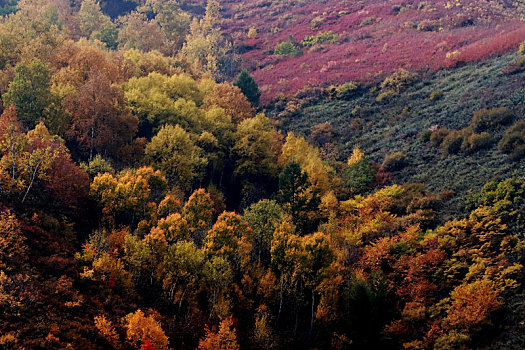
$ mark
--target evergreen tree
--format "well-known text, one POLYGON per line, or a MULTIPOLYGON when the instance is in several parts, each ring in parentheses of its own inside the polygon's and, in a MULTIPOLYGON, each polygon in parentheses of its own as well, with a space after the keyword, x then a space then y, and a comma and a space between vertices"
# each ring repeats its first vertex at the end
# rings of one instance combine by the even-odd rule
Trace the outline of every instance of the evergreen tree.
POLYGON ((237 78, 233 85, 239 87, 248 100, 254 107, 258 105, 260 100, 261 93, 258 86, 253 77, 249 74, 247 70, 243 69, 237 78))

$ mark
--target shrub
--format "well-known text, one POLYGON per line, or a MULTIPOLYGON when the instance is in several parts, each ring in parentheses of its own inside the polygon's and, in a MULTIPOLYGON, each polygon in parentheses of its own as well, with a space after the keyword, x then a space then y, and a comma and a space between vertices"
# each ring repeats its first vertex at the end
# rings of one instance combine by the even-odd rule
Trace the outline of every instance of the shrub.
POLYGON ((498 144, 498 148, 502 153, 509 154, 511 158, 516 160, 525 157, 525 121, 523 120, 517 122, 508 129, 498 144))
POLYGON ((415 83, 419 81, 420 79, 419 75, 415 73, 411 73, 404 69, 400 69, 388 77, 381 83, 380 88, 383 90, 387 89, 391 89, 400 92, 404 89, 415 83))
POLYGON ((470 123, 470 125, 475 132, 481 132, 499 127, 499 126, 508 124, 512 121, 514 116, 512 112, 507 108, 492 108, 490 109, 482 109, 475 112, 473 117, 470 123))
POLYGON ((360 89, 360 87, 357 83, 353 82, 348 82, 338 86, 331 86, 329 90, 330 92, 330 98, 346 99, 346 100, 350 99, 356 95, 360 89))
POLYGON ((448 134, 443 140, 441 146, 443 150, 446 154, 454 154, 458 153, 461 149, 461 148, 464 138, 462 131, 453 130, 448 133, 448 134))
POLYGON ((247 36, 249 37, 247 38, 256 38, 257 34, 257 29, 256 29, 252 27, 251 27, 248 32, 247 36))
POLYGON ((312 31, 313 30, 315 30, 319 28, 324 20, 325 20, 325 18, 321 16, 316 16, 318 17, 313 18, 310 23, 312 31))
POLYGON ((471 134, 465 139, 463 147, 464 150, 473 151, 475 151, 487 148, 492 144, 492 139, 491 135, 487 132, 483 132, 478 134, 476 133, 471 134))
POLYGON ((502 72, 506 74, 516 74, 525 71, 525 56, 521 56, 506 66, 502 68, 502 72))
POLYGON ((359 25, 359 27, 361 27, 372 24, 375 22, 379 22, 380 19, 379 19, 375 17, 368 17, 364 19, 363 19, 359 25))
POLYGON ((427 129, 428 130, 424 130, 421 134, 420 137, 423 142, 429 142, 433 133, 431 130, 427 129))
POLYGON ((381 83, 380 87, 381 91, 375 101, 380 102, 387 98, 391 97, 396 96, 407 88, 420 80, 420 76, 416 73, 412 73, 404 69, 400 69, 388 77, 381 83))
POLYGON ((432 145, 436 146, 440 146, 445 138, 446 137, 447 137, 450 132, 450 130, 446 129, 438 129, 433 131, 430 137, 430 141, 432 145))
POLYGON ((443 92, 440 90, 435 90, 430 94, 429 99, 429 101, 435 101, 440 100, 443 96, 443 92))
POLYGON ((273 54, 277 56, 288 56, 294 57, 302 55, 302 51, 301 48, 292 41, 286 41, 278 44, 274 47, 274 51, 273 54))
POLYGON ((400 170, 405 167, 408 163, 408 159, 406 155, 402 152, 395 152, 391 154, 387 156, 386 156, 382 164, 382 169, 383 169, 390 172, 400 170))
POLYGON ((436 31, 439 29, 440 25, 439 26, 439 21, 431 20, 423 20, 418 24, 417 29, 419 31, 436 31))
POLYGON ((401 5, 393 5, 392 8, 393 13, 397 14, 401 11, 402 7, 401 5))
POLYGON ((385 90, 378 95, 376 99, 377 102, 384 102, 390 99, 391 98, 398 96, 399 93, 394 90, 385 90))
POLYGON ((315 125, 310 128, 310 137, 313 143, 319 145, 323 145, 333 140, 333 128, 332 124, 328 122, 323 122, 325 123, 320 123, 315 125))
POLYGON ((338 40, 339 36, 339 35, 330 30, 331 31, 317 33, 315 36, 311 35, 306 35, 301 43, 302 47, 308 47, 313 46, 318 44, 329 43, 334 43, 338 40))
POLYGON ((520 45, 517 53, 520 54, 525 54, 525 41, 523 41, 520 45))

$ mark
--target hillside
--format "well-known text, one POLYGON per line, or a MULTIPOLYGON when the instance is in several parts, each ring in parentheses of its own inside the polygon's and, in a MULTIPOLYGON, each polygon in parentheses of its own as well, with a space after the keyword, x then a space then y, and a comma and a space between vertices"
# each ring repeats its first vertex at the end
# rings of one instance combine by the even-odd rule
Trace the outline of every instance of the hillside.
POLYGON ((246 66, 252 71, 263 93, 264 102, 281 93, 287 95, 295 93, 306 85, 323 85, 337 84, 352 80, 363 82, 376 82, 400 68, 430 74, 439 69, 477 61, 515 49, 525 36, 525 4, 521 1, 468 0, 456 1, 439 0, 429 1, 410 0, 404 1, 380 1, 376 0, 350 1, 327 0, 323 1, 300 0, 292 1, 247 0, 249 1, 223 1, 226 19, 222 28, 234 38, 246 66), (281 56, 273 55, 276 44, 291 41, 295 47, 295 52, 281 56), (305 44, 303 38, 331 32, 336 36, 319 37, 305 44))
POLYGON ((525 43, 522 1, 403 2, 379 1, 232 1, 221 3, 215 0, 0 0, 0 349, 230 350, 251 349, 525 349, 525 43))
POLYGON ((398 95, 380 102, 376 101, 379 91, 365 90, 348 99, 330 98, 326 92, 318 94, 314 99, 303 98, 303 107, 289 111, 300 99, 281 104, 280 108, 272 111, 283 129, 311 137, 311 128, 321 123, 331 123, 332 137, 328 145, 336 145, 335 151, 331 150, 332 156, 342 161, 350 156, 354 147, 359 146, 372 161, 381 164, 387 155, 401 151, 408 157, 408 165, 392 173, 392 183, 404 183, 415 182, 424 184, 431 191, 449 190, 454 194, 447 208, 449 214, 462 210, 467 190, 477 191, 489 180, 510 176, 515 171, 524 171, 524 163, 512 160, 497 150, 497 142, 501 139, 506 127, 490 130, 491 138, 489 147, 477 151, 446 155, 440 147, 432 144, 421 137, 427 129, 452 129, 457 130, 468 127, 474 113, 483 108, 507 107, 514 113, 516 120, 525 119, 525 74, 505 74, 504 70, 516 60, 515 53, 458 68, 441 70, 414 84, 398 95), (440 98, 430 99, 433 92, 440 92, 440 98))

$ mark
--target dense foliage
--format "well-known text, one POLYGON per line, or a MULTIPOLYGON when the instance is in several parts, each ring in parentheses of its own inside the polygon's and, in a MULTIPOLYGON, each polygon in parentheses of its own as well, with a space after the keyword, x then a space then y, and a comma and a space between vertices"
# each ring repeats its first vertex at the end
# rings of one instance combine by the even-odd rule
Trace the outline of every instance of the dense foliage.
MULTIPOLYGON (((273 5, 256 2, 227 3, 222 13, 218 1, 132 0, 112 1, 23 0, 0 2, 0 113, 0 349, 148 349, 403 348, 407 349, 524 348, 525 178, 514 169, 525 154, 523 75, 518 66, 524 49, 504 57, 428 77, 403 69, 392 70, 378 86, 349 81, 343 84, 307 89, 264 110, 260 105, 261 91, 248 70, 239 71, 240 62, 232 36, 224 35, 222 25, 230 26, 229 10, 256 3, 263 8, 273 5), (502 177, 481 186, 479 173, 463 181, 460 193, 451 193, 443 183, 412 175, 423 168, 422 163, 468 160, 485 153, 507 165, 502 177), (447 104, 457 97, 454 89, 467 89, 458 108, 463 108, 484 81, 465 83, 461 78, 478 69, 501 83, 490 85, 494 103, 475 104, 451 118, 447 104), (424 128, 405 130, 400 142, 385 146, 392 134, 380 128, 402 128, 407 120, 424 128), (344 117, 327 122, 337 108, 344 117), (449 118, 447 124, 433 125, 444 114, 449 118), (396 119, 378 120, 389 113, 397 113, 396 119)), ((327 12, 307 22, 318 33, 305 36, 300 43, 290 36, 272 46, 273 54, 288 57, 311 54, 321 46, 345 42, 344 33, 324 27, 330 17, 327 12)), ((359 32, 387 20, 366 10, 355 19, 359 32)), ((422 1, 415 9, 411 4, 388 6, 397 16, 418 11, 431 13, 434 7, 422 1)), ((433 32, 438 24, 426 17, 417 24, 417 32, 433 32)), ((254 40, 265 34, 251 27, 247 35, 254 40)), ((470 26, 468 18, 458 17, 459 27, 470 26)), ((507 10, 501 10, 502 18, 514 18, 507 10)), ((352 15, 337 7, 339 17, 352 15)), ((486 167, 495 172, 501 169, 489 163, 486 167)), ((445 168, 432 176, 447 176, 445 168)), ((510 20, 503 33, 517 23, 510 20)))

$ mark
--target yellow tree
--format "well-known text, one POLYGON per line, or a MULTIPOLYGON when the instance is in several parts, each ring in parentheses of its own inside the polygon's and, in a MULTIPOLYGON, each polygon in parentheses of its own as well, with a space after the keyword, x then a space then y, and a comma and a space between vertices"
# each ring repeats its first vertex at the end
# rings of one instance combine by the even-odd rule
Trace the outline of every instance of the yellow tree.
POLYGON ((0 270, 5 270, 9 271, 15 268, 27 258, 26 253, 27 248, 25 244, 25 239, 20 230, 20 223, 10 211, 6 209, 0 212, 0 270))
POLYGON ((209 194, 202 188, 195 191, 189 198, 183 209, 183 216, 187 221, 191 231, 199 244, 202 239, 201 234, 208 228, 211 223, 214 208, 214 204, 209 194))
POLYGON ((16 114, 12 108, 6 110, 0 120, 0 181, 1 191, 11 195, 20 195, 22 204, 27 198, 29 193, 38 180, 49 181, 49 172, 54 162, 61 152, 65 152, 65 147, 62 140, 59 137, 50 135, 43 123, 39 123, 34 129, 25 134, 22 133, 16 118, 16 114))
POLYGON ((190 26, 190 34, 186 37, 186 41, 180 53, 190 61, 197 61, 218 80, 222 81, 234 76, 238 63, 238 58, 233 49, 233 44, 222 35, 220 24, 221 19, 220 12, 220 5, 216 0, 211 0, 207 2, 206 15, 200 21, 195 18, 190 26))
POLYGON ((135 312, 131 313, 126 316, 126 330, 127 328, 126 336, 129 343, 136 347, 146 343, 148 340, 155 349, 160 350, 168 350, 168 339, 163 330, 160 324, 153 315, 146 316, 143 311, 139 309, 135 312))
POLYGON ((224 319, 220 322, 218 331, 216 332, 206 326, 206 333, 204 338, 199 341, 198 350, 241 350, 237 340, 236 331, 233 325, 233 321, 231 316, 224 319))
POLYGON ((223 212, 219 217, 207 236, 204 248, 205 253, 209 256, 220 256, 229 261, 236 272, 237 272, 249 262, 249 255, 252 249, 249 239, 251 235, 251 230, 247 223, 238 215, 232 212, 223 212))
POLYGON ((279 140, 279 136, 276 130, 272 126, 269 119, 263 114, 259 114, 253 118, 246 119, 239 124, 236 133, 237 140, 232 150, 237 160, 234 175, 240 178, 277 177, 278 171, 277 160, 277 156, 275 152, 275 145, 279 140))
POLYGON ((303 137, 296 136, 290 131, 282 148, 282 152, 279 158, 279 163, 282 168, 289 162, 293 160, 299 163, 302 169, 307 172, 309 180, 314 190, 321 195, 325 194, 329 190, 330 182, 329 173, 333 171, 330 167, 325 165, 320 157, 318 150, 307 142, 303 137))
POLYGON ((151 141, 146 147, 146 156, 156 168, 160 169, 166 176, 170 184, 177 186, 186 191, 190 188, 192 183, 202 177, 204 168, 207 164, 207 160, 203 155, 202 149, 196 145, 185 130, 179 126, 165 125, 151 141))

